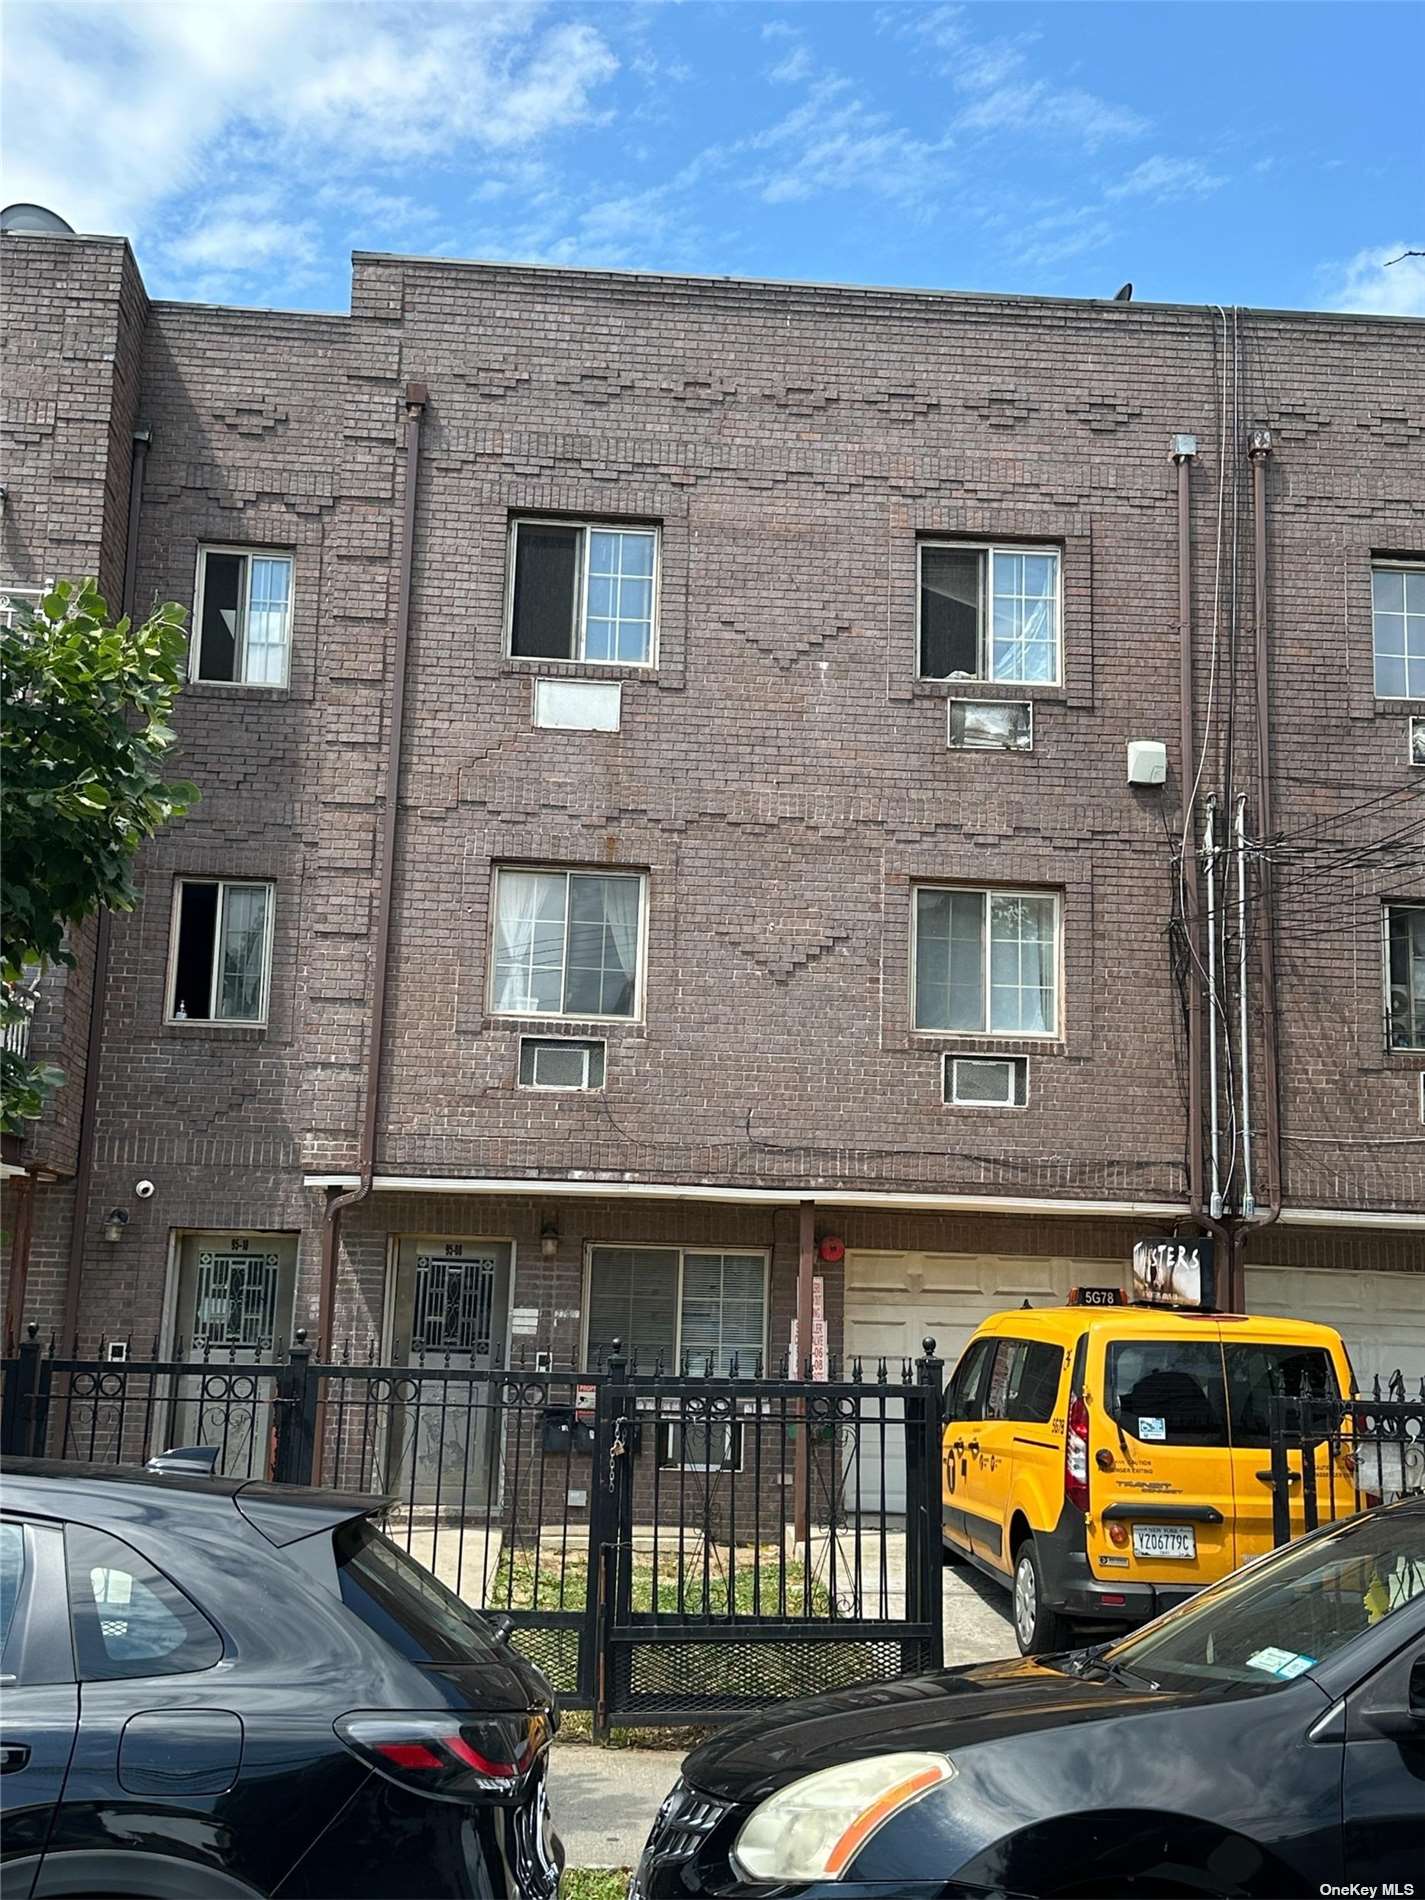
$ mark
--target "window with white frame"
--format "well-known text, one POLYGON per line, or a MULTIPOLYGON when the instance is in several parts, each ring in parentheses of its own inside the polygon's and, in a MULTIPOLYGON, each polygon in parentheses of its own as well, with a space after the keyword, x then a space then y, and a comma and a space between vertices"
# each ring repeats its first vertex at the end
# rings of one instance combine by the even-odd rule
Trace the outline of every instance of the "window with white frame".
POLYGON ((1392 1049, 1411 1050, 1425 1049, 1425 904, 1388 904, 1385 909, 1387 1010, 1389 1045, 1392 1049))
POLYGON ((1425 698, 1425 563, 1377 562, 1372 566, 1372 610, 1375 695, 1381 698, 1425 698))
POLYGON ((293 561, 291 555, 241 547, 201 547, 194 619, 192 678, 204 682, 282 686, 287 684, 291 635, 293 561))
POLYGON ((658 533, 655 529, 537 520, 516 520, 512 525, 509 649, 511 656, 645 666, 653 664, 658 533))
POLYGON ((637 1014, 645 881, 642 873, 598 873, 540 869, 500 868, 496 875, 490 1004, 494 1014, 629 1019, 637 1014))
POLYGON ((20 624, 21 620, 35 613, 52 586, 52 582, 36 584, 17 584, 0 582, 0 624, 10 629, 20 624))
POLYGON ((919 546, 919 673, 929 679, 972 679, 1026 683, 1055 683, 1060 677, 1060 557, 1057 549, 924 541, 919 546))
POLYGON ((659 1362, 669 1371, 676 1370, 685 1355, 693 1372, 728 1374, 735 1359, 744 1375, 751 1373, 757 1357, 765 1348, 768 1258, 765 1253, 596 1245, 589 1249, 585 1363, 593 1368, 606 1363, 617 1338, 624 1355, 648 1372, 659 1362))
POLYGON ((166 1013, 170 1021, 194 1020, 253 1025, 266 1021, 270 968, 274 892, 271 883, 183 878, 176 886, 166 1013))
POLYGON ((913 1017, 917 1031, 1038 1036, 1057 1035, 1059 1018, 1060 902, 1056 893, 922 886, 914 892, 913 1017))

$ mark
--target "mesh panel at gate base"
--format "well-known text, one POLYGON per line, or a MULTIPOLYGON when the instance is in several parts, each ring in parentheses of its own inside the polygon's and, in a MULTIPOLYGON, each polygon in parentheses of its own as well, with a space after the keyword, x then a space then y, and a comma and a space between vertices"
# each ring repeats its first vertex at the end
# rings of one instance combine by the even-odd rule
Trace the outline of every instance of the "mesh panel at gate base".
POLYGON ((906 1674, 902 1643, 894 1640, 753 1642, 659 1643, 654 1637, 631 1648, 616 1647, 612 1657, 612 1699, 626 1715, 657 1713, 666 1719, 729 1712, 750 1712, 786 1697, 807 1695, 873 1681, 891 1681, 906 1674))

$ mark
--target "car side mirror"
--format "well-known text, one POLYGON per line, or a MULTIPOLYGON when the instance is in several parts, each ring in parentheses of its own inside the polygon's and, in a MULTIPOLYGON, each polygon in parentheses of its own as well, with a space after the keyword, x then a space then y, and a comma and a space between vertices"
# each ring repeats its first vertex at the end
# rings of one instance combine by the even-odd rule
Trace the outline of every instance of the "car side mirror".
POLYGON ((514 1621, 509 1616, 503 1613, 490 1616, 488 1620, 496 1643, 502 1645, 509 1643, 514 1621))

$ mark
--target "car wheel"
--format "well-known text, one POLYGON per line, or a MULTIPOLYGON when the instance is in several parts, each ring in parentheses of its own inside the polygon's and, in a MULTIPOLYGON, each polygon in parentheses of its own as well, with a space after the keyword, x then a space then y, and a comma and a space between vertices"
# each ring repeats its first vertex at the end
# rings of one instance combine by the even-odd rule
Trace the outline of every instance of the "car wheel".
POLYGON ((1052 1651, 1068 1646, 1068 1626, 1065 1619, 1048 1606, 1042 1571, 1034 1539, 1028 1536, 1016 1550, 1013 1583, 1013 1619, 1017 1643, 1021 1653, 1027 1655, 1052 1651))

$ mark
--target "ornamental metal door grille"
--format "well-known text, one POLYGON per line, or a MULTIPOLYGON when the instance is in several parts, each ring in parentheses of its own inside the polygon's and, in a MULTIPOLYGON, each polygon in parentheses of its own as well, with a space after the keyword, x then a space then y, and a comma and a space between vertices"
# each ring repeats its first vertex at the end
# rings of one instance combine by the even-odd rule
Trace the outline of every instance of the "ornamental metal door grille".
POLYGON ((488 1357, 491 1349, 491 1324, 496 1261, 488 1256, 467 1260, 422 1253, 417 1256, 411 1343, 415 1352, 459 1352, 488 1357))
POLYGON ((275 1328, 279 1259, 275 1252, 260 1254, 203 1251, 199 1253, 194 1322, 195 1344, 263 1348, 271 1346, 275 1328))

